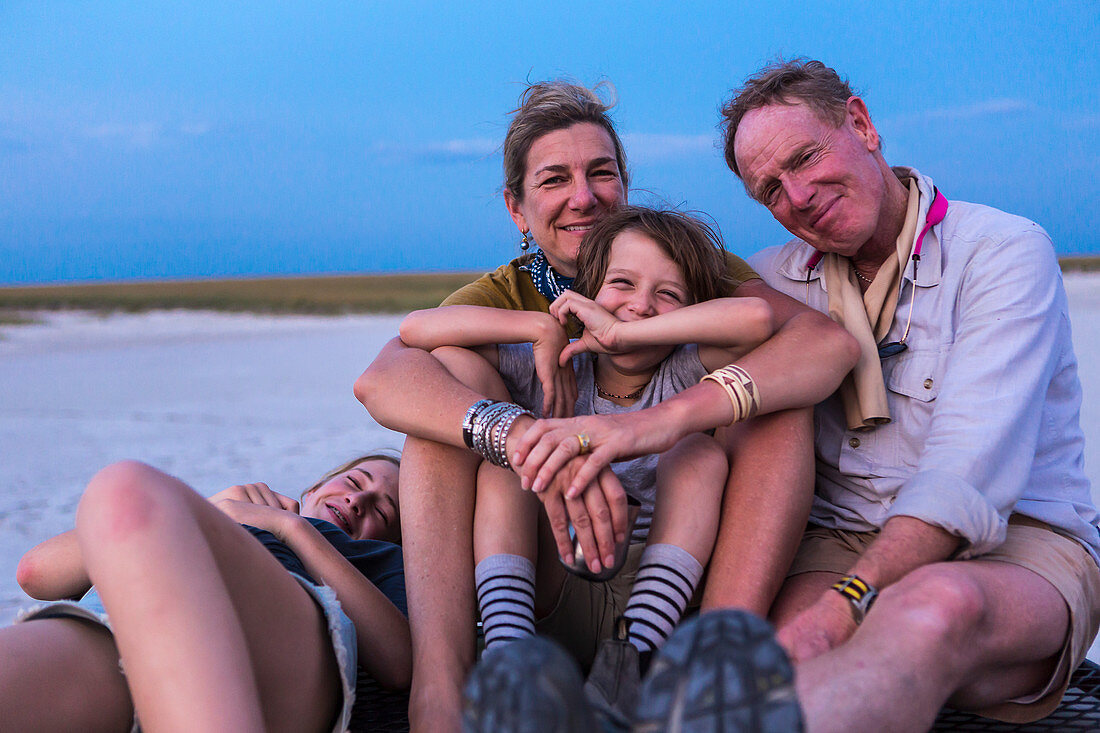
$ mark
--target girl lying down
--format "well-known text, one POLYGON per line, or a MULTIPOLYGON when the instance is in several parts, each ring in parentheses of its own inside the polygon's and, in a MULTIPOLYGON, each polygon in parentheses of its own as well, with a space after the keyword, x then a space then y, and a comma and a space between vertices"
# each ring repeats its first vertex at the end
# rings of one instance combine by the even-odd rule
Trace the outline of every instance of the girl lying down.
POLYGON ((168 474, 136 461, 112 464, 94 476, 79 502, 74 529, 37 545, 20 560, 18 583, 33 597, 53 602, 25 613, 13 626, 0 630, 0 709, 6 730, 126 731, 132 729, 191 731, 341 731, 347 729, 355 691, 357 662, 384 687, 407 688, 412 670, 401 555, 397 458, 373 453, 339 467, 304 492, 300 503, 259 483, 231 487, 207 499, 168 474))

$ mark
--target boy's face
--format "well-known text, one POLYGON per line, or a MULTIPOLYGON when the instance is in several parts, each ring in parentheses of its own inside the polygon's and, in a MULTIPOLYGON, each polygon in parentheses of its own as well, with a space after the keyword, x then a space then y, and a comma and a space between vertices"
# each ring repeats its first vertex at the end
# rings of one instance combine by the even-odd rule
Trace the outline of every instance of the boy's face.
MULTIPOLYGON (((594 301, 622 321, 635 321, 661 314, 686 306, 692 301, 682 270, 651 237, 638 232, 627 230, 616 236, 612 243, 606 271, 594 301)), ((632 372, 652 369, 671 353, 672 347, 663 346, 646 348, 609 357, 621 371, 632 372)))

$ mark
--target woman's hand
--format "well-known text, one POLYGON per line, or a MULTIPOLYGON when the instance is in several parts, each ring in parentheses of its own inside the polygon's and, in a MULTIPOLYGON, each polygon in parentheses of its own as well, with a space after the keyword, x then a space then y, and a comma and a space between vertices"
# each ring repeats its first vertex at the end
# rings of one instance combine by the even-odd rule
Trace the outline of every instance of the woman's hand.
POLYGON ((536 375, 539 380, 543 390, 542 416, 566 418, 572 416, 577 398, 577 389, 574 369, 570 359, 562 359, 562 354, 569 344, 568 337, 563 327, 556 322, 548 319, 548 325, 532 344, 536 375))
POLYGON ((565 419, 538 420, 521 434, 512 457, 512 464, 518 468, 522 487, 538 493, 544 490, 561 470, 574 459, 579 460, 571 466, 572 477, 564 493, 566 499, 573 499, 579 496, 611 462, 653 453, 661 453, 671 448, 688 430, 669 419, 661 419, 654 407, 638 412, 611 415, 587 416, 565 419), (582 455, 579 435, 587 435, 590 453, 582 455))
POLYGON ((620 328, 623 322, 595 302, 573 291, 566 291, 551 304, 550 312, 564 327, 568 322, 569 316, 575 316, 584 327, 581 337, 568 345, 561 351, 560 360, 562 364, 568 363, 575 355, 586 352, 599 353, 621 353, 626 347, 622 340, 620 328))

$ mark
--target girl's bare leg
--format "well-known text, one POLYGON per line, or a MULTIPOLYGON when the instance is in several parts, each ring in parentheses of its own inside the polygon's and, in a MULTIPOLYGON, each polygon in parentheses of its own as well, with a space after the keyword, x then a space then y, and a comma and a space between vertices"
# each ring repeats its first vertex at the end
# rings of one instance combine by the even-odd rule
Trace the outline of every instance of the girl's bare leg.
POLYGON ((144 727, 159 730, 284 730, 291 731, 322 730, 332 725, 339 685, 326 623, 311 597, 249 533, 180 481, 140 463, 126 462, 107 467, 93 478, 77 510, 77 534, 88 570, 110 615, 134 703, 144 727))
POLYGON ((14 625, 0 630, 0 720, 4 729, 29 733, 76 730, 89 732, 128 730, 134 714, 125 678, 120 671, 118 653, 109 632, 92 624, 71 619, 48 618, 14 625))

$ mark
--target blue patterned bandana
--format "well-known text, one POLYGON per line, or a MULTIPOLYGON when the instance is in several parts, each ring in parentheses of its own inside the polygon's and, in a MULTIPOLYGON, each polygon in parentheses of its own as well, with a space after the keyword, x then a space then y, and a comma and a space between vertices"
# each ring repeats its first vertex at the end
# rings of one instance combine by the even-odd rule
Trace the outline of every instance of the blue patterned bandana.
POLYGON ((572 288, 574 278, 564 276, 555 271, 548 261, 545 255, 541 249, 536 249, 530 262, 520 266, 518 269, 528 272, 537 291, 552 302, 565 291, 572 288))

